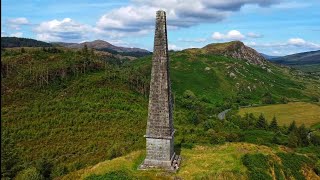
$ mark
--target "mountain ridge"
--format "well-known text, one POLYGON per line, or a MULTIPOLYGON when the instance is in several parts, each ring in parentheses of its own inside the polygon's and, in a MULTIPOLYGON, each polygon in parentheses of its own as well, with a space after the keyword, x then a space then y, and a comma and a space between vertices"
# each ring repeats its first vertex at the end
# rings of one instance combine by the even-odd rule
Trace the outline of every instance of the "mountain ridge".
POLYGON ((57 42, 50 42, 50 43, 33 39, 29 38, 11 37, 1 37, 1 48, 6 48, 27 47, 45 47, 60 46, 62 47, 74 49, 78 49, 83 48, 85 44, 86 44, 88 48, 92 48, 99 51, 104 51, 113 54, 118 54, 123 56, 140 57, 152 54, 153 53, 149 51, 141 48, 133 47, 128 47, 116 46, 106 41, 102 40, 97 40, 80 43, 57 42))
POLYGON ((279 58, 282 56, 274 56, 262 53, 260 53, 265 59, 270 60, 275 58, 279 58))
POLYGON ((313 51, 298 53, 289 55, 272 59, 271 61, 279 64, 288 65, 297 65, 314 64, 320 64, 320 50, 315 50, 317 51, 313 51))
POLYGON ((1 48, 6 48, 23 47, 52 47, 52 44, 46 42, 40 41, 34 39, 28 38, 10 37, 1 37, 1 48))
POLYGON ((87 44, 88 48, 93 48, 99 50, 109 49, 118 52, 135 52, 146 53, 150 53, 150 51, 143 49, 134 47, 132 48, 128 47, 116 46, 106 41, 102 40, 93 40, 95 41, 91 41, 79 43, 71 43, 55 42, 55 44, 70 48, 80 48, 84 47, 85 44, 86 46, 87 44))
POLYGON ((232 42, 218 43, 212 43, 205 46, 201 48, 196 48, 186 49, 182 51, 193 52, 199 52, 203 54, 220 55, 221 55, 237 59, 243 59, 252 64, 260 65, 262 66, 267 63, 267 60, 259 53, 255 50, 245 45, 244 44, 243 42, 239 41, 230 41, 232 42))

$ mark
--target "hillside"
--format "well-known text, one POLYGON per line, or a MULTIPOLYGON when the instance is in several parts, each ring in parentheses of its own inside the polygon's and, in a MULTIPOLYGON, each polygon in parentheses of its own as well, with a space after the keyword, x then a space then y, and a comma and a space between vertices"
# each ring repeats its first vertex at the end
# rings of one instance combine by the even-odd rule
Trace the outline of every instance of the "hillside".
POLYGON ((294 54, 277 58, 274 58, 270 60, 270 61, 278 64, 290 66, 303 71, 308 72, 320 72, 320 50, 316 51, 313 51, 301 53, 294 54))
POLYGON ((141 151, 134 152, 122 157, 102 162, 94 166, 79 170, 64 177, 61 179, 86 179, 90 180, 99 179, 117 179, 121 177, 128 179, 257 179, 261 178, 266 179, 281 179, 293 177, 296 179, 306 176, 305 177, 310 180, 319 178, 310 168, 303 165, 313 161, 307 157, 290 153, 291 149, 282 147, 281 146, 272 148, 266 146, 262 146, 246 143, 228 143, 223 145, 209 146, 196 146, 192 148, 185 148, 181 149, 181 154, 183 158, 182 165, 177 173, 168 173, 161 171, 141 171, 137 170, 137 166, 142 162, 145 152, 141 151), (292 158, 300 159, 293 170, 291 164, 286 164, 292 162, 292 158))
POLYGON ((85 44, 89 47, 87 48, 93 48, 97 50, 106 51, 115 54, 119 53, 122 55, 141 57, 142 56, 149 55, 152 53, 148 51, 147 50, 138 48, 134 48, 122 47, 113 45, 108 42, 101 40, 96 40, 91 42, 75 43, 71 43, 55 42, 54 44, 69 48, 83 48, 85 44))
POLYGON ((5 48, 20 47, 52 47, 52 44, 41 41, 36 40, 32 39, 25 38, 11 37, 1 37, 1 48, 5 48))
MULTIPOLYGON (((134 151, 141 151, 145 146, 144 134, 146 125, 151 62, 151 55, 132 61, 122 60, 108 56, 104 56, 98 52, 78 51, 64 48, 57 52, 45 51, 40 48, 28 49, 24 52, 14 49, 7 49, 1 55, 1 71, 2 75, 1 102, 2 136, 1 147, 5 150, 1 157, 2 177, 26 176, 30 172, 49 179, 63 176, 83 168, 94 165, 100 162, 122 156, 134 151)), ((299 127, 301 134, 295 136, 297 130, 284 127, 278 127, 279 133, 271 128, 256 126, 258 119, 250 116, 250 121, 231 112, 226 121, 221 121, 216 118, 216 114, 228 108, 237 109, 238 106, 253 104, 282 103, 284 99, 290 101, 311 101, 320 96, 319 81, 300 76, 289 69, 266 62, 262 64, 249 63, 243 59, 235 59, 227 56, 205 53, 201 50, 188 51, 170 52, 170 59, 172 87, 174 98, 174 125, 176 130, 175 141, 176 148, 184 150, 199 145, 204 146, 220 144, 227 142, 245 142, 269 146, 279 145, 292 147, 294 152, 304 153, 306 157, 311 156, 314 160, 307 166, 313 168, 319 157, 316 150, 320 144, 317 135, 311 136, 310 142, 305 142, 307 129, 299 127), (293 144, 290 138, 295 138, 299 141, 293 144)), ((260 146, 256 146, 259 153, 260 146)))
POLYGON ((267 62, 263 56, 253 49, 249 47, 244 45, 242 42, 238 41, 230 41, 232 42, 222 43, 214 43, 207 45, 204 47, 200 49, 195 48, 186 50, 184 51, 191 52, 198 52, 206 54, 221 55, 234 58, 237 59, 241 59, 245 60, 250 63, 259 65, 263 65, 267 62))

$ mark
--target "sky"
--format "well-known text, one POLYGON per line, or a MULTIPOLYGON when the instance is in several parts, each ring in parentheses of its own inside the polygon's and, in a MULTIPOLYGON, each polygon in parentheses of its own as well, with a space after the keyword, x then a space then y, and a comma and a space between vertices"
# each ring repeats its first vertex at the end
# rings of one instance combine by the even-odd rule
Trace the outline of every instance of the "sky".
POLYGON ((48 42, 83 42, 99 39, 107 41, 115 45, 129 47, 138 47, 152 51, 156 11, 160 9, 165 10, 167 15, 168 37, 169 49, 178 50, 196 47, 202 47, 208 44, 238 40, 262 53, 270 55, 279 56, 308 51, 320 50, 320 0, 310 0, 306 1, 298 0, 160 0, 51 0, 1 0, 1 37, 11 36, 31 38, 48 42))

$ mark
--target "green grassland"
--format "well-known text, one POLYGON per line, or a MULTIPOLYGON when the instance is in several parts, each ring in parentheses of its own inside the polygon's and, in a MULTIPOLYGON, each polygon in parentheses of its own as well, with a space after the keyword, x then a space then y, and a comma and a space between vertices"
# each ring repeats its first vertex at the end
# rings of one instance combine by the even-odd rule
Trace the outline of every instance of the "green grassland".
POLYGON ((292 65, 292 67, 300 70, 304 72, 311 73, 319 73, 320 71, 320 64, 313 64, 311 65, 292 65))
POLYGON ((280 147, 271 148, 266 146, 262 146, 246 143, 228 143, 223 145, 209 146, 196 146, 191 149, 181 149, 182 162, 180 169, 175 173, 170 173, 159 170, 145 171, 141 170, 137 170, 138 165, 143 162, 144 151, 136 151, 125 156, 110 160, 105 161, 98 164, 69 174, 61 179, 101 179, 111 177, 115 178, 124 177, 128 179, 209 179, 259 179, 259 177, 266 177, 263 179, 277 179, 292 178, 299 179, 299 175, 308 179, 319 178, 316 174, 305 165, 313 163, 312 159, 300 155, 288 153, 289 149, 283 149, 280 147), (286 168, 291 168, 289 164, 286 164, 290 157, 301 158, 295 162, 296 164, 295 173, 286 168))
POLYGON ((246 114, 247 113, 252 113, 256 116, 259 116, 261 113, 264 114, 267 119, 271 120, 274 116, 277 117, 278 121, 280 125, 287 125, 287 126, 294 121, 299 125, 305 124, 305 125, 310 127, 311 126, 315 124, 320 123, 320 106, 316 104, 301 102, 291 102, 293 103, 270 105, 257 107, 241 108, 238 113, 242 116, 246 114))
MULTIPOLYGON (((144 148, 146 143, 144 138, 147 116, 148 96, 151 66, 151 56, 141 58, 134 61, 119 60, 118 58, 101 56, 89 50, 75 51, 64 49, 57 49, 27 48, 23 51, 6 49, 1 55, 1 71, 2 75, 1 102, 2 135, 1 147, 6 153, 1 153, 1 166, 2 178, 11 178, 18 174, 22 177, 26 170, 31 172, 38 171, 47 179, 56 178, 103 161, 113 159, 144 148)), ((265 68, 249 64, 244 61, 221 56, 200 54, 187 52, 175 52, 170 54, 172 89, 174 97, 174 125, 176 130, 175 145, 184 149, 185 157, 191 157, 192 152, 187 150, 195 145, 222 144, 227 141, 249 141, 253 143, 270 142, 275 133, 267 131, 263 132, 259 141, 253 139, 257 134, 244 131, 234 122, 230 120, 222 122, 216 119, 215 115, 225 109, 242 105, 264 103, 264 94, 270 92, 274 102, 280 102, 284 97, 289 100, 310 101, 319 96, 320 90, 314 86, 318 81, 314 79, 303 79, 292 74, 288 69, 269 64, 265 68), (230 77, 231 71, 235 76, 230 77)), ((240 168, 241 173, 245 171, 240 168)))

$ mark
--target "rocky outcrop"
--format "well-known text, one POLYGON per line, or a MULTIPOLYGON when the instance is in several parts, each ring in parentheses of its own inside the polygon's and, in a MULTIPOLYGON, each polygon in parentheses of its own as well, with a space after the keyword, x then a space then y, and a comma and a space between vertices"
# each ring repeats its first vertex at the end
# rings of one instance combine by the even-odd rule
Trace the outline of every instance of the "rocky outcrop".
POLYGON ((259 53, 253 49, 249 47, 244 45, 243 42, 239 41, 230 41, 232 42, 224 43, 216 43, 210 44, 202 48, 202 52, 208 53, 209 54, 213 54, 222 55, 238 59, 243 59, 252 64, 261 65, 267 64, 266 63, 266 59, 259 53))

